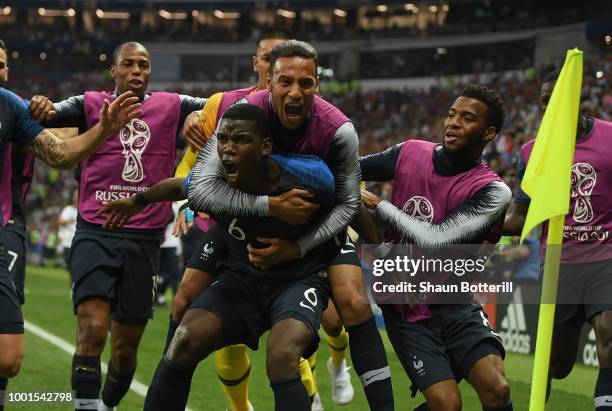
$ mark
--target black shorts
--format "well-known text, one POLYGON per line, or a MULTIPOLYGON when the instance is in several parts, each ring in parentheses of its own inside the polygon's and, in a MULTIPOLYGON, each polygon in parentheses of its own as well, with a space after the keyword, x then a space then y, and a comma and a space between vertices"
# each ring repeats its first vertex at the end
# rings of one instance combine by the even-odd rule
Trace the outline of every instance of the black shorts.
POLYGON ((25 237, 26 233, 20 229, 20 227, 9 224, 6 229, 2 234, 4 244, 6 248, 7 263, 10 274, 15 286, 21 304, 24 304, 24 289, 25 279, 26 257, 26 242, 25 237))
POLYGON ((144 325, 153 315, 153 299, 155 294, 160 258, 160 241, 148 240, 136 240, 119 237, 110 237, 89 232, 80 234, 77 230, 71 246, 70 270, 73 284, 72 295, 74 311, 81 302, 92 297, 101 297, 107 301, 111 310, 111 319, 127 325, 144 325))
POLYGON ((318 331, 329 296, 329 287, 324 272, 299 280, 280 284, 264 283, 249 276, 235 273, 223 272, 216 276, 215 280, 195 301, 189 309, 204 309, 213 313, 220 319, 223 325, 223 342, 225 346, 239 344, 245 344, 255 351, 258 347, 259 338, 277 322, 287 318, 297 319, 305 324, 312 333, 313 341, 302 356, 306 359, 316 351, 318 344, 318 331))
POLYGON ((612 310, 612 260, 603 261, 580 264, 560 264, 557 304, 555 310, 554 336, 559 339, 577 335, 585 323, 601 312, 607 310, 612 310))
POLYGON ((460 305, 429 305, 433 317, 413 323, 404 320, 394 305, 381 305, 388 336, 401 363, 416 389, 422 391, 426 388, 440 381, 451 379, 458 381, 466 377, 476 362, 487 355, 494 354, 504 358, 505 353, 500 336, 492 329, 481 306, 476 304, 464 304, 460 305))
POLYGON ((4 238, 4 231, 0 240, 0 334, 24 334, 23 318, 21 310, 21 305, 17 291, 8 269, 9 256, 5 247, 2 242, 4 238))
POLYGON ((217 270, 216 267, 217 263, 225 259, 228 253, 228 249, 223 234, 222 228, 218 224, 214 224, 207 232, 203 233, 203 236, 195 252, 192 253, 187 263, 187 267, 206 272, 212 275, 215 275, 217 270))

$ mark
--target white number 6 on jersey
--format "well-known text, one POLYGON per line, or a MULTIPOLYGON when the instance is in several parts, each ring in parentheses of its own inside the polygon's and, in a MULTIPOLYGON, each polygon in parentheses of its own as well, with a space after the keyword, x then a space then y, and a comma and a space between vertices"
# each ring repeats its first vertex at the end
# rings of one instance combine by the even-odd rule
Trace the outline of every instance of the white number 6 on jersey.
POLYGON ((230 235, 239 240, 243 241, 246 239, 246 235, 244 231, 239 227, 236 225, 237 221, 237 218, 234 218, 231 222, 228 228, 228 231, 230 235))

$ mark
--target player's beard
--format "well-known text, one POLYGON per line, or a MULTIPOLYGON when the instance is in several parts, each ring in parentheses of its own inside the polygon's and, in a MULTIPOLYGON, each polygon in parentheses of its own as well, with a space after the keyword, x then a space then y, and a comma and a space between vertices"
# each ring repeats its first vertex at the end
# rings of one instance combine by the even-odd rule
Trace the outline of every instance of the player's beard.
POLYGON ((443 150, 444 154, 453 164, 458 165, 464 165, 472 162, 476 159, 480 157, 482 154, 481 140, 475 138, 471 138, 466 140, 465 144, 461 145, 461 146, 454 150, 450 150, 443 143, 443 150))

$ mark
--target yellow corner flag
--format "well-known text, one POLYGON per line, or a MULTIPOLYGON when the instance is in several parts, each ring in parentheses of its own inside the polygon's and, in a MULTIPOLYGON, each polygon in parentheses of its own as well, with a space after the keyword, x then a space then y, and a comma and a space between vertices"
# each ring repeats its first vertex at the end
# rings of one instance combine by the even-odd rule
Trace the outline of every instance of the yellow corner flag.
POLYGON ((521 241, 537 225, 555 216, 565 216, 569 210, 571 168, 573 160, 581 90, 583 53, 577 49, 568 50, 564 65, 562 69, 543 117, 521 186, 524 192, 530 196, 531 201, 521 237, 521 241))
POLYGON ((529 411, 540 411, 544 410, 554 318, 555 304, 547 303, 556 299, 558 277, 564 221, 569 209, 571 169, 573 161, 581 90, 583 63, 583 54, 579 49, 568 50, 565 62, 555 86, 542 121, 524 176, 521 187, 531 199, 520 242, 537 225, 549 219, 547 243, 542 288, 542 303, 540 308, 529 411))

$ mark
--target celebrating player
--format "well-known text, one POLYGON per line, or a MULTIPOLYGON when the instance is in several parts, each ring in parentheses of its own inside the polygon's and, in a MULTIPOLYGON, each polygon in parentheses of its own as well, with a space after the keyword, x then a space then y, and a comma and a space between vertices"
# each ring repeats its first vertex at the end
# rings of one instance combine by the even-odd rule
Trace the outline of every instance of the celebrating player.
POLYGON ((136 368, 136 354, 146 324, 152 313, 154 291, 159 264, 159 244, 170 210, 170 203, 152 206, 120 231, 110 232, 101 228, 104 218, 95 214, 104 202, 133 195, 173 174, 178 131, 186 115, 204 106, 205 100, 171 93, 146 93, 151 71, 150 57, 146 48, 139 43, 130 42, 119 45, 114 53, 111 71, 116 89, 113 93, 87 92, 54 105, 55 114, 44 123, 56 127, 77 127, 87 129, 96 123, 98 108, 106 98, 111 100, 119 93, 129 90, 141 99, 143 114, 131 122, 80 165, 81 171, 79 182, 79 218, 71 252, 70 270, 73 281, 73 304, 77 319, 77 345, 72 368, 72 386, 75 392, 75 409, 89 409, 97 403, 101 384, 100 359, 107 337, 109 315, 111 319, 111 357, 107 376, 102 393, 103 407, 111 408, 117 405, 128 390, 136 368))
MULTIPOLYGON (((563 379, 570 373, 576 360, 581 327, 588 321, 595 331, 599 372, 595 389, 595 410, 600 411, 612 409, 612 302, 609 289, 610 279, 610 231, 612 227, 612 210, 610 206, 606 183, 612 178, 612 171, 608 165, 610 157, 610 145, 608 139, 612 134, 612 123, 586 115, 580 112, 579 116, 571 180, 570 214, 566 216, 564 226, 564 248, 562 252, 550 363, 550 378, 563 379), (576 296, 582 296, 577 304, 576 296)), ((523 177, 535 140, 532 140, 521 147, 521 158, 517 173, 518 181, 513 207, 504 222, 504 234, 516 235, 521 234, 531 199, 520 189, 520 181, 523 177)), ((540 98, 543 110, 546 108, 559 75, 557 70, 545 76, 541 87, 540 98)), ((545 223, 540 240, 543 245, 547 243, 547 223, 545 223)))
MULTIPOLYGON (((365 181, 394 181, 391 203, 367 191, 362 191, 362 201, 392 227, 395 233, 388 239, 396 243, 405 242, 427 247, 436 247, 455 244, 480 244, 486 241, 494 243, 500 238, 494 228, 499 227, 511 197, 510 190, 491 169, 482 162, 482 151, 486 144, 494 138, 501 128, 504 116, 503 105, 498 95, 483 87, 468 86, 449 109, 444 125, 444 142, 441 146, 431 142, 410 140, 379 153, 364 157, 360 162, 365 181), (414 208, 412 216, 404 211, 417 201, 426 203, 414 208), (418 215, 417 210, 428 210, 426 215, 418 215)), ((480 304, 468 304, 445 305, 381 305, 389 338, 406 372, 415 386, 424 394, 427 404, 420 405, 419 410, 460 410, 462 402, 457 382, 464 377, 475 388, 485 411, 512 411, 508 385, 504 376, 504 349, 499 336, 490 326, 480 304)))

